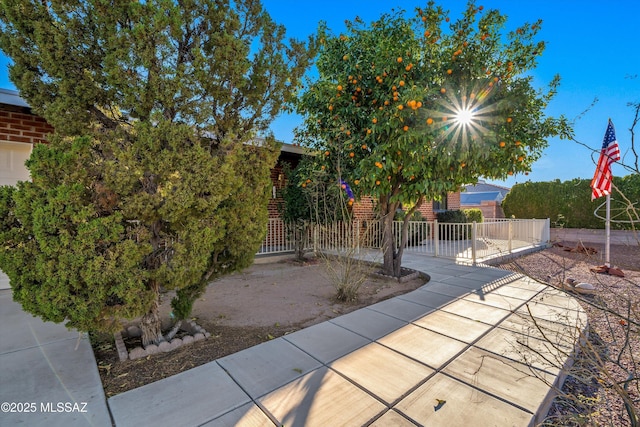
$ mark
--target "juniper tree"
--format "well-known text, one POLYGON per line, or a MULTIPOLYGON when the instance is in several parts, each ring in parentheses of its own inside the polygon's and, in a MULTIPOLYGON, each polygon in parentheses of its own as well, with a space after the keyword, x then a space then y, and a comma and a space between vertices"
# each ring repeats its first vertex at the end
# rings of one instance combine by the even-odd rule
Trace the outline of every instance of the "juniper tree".
POLYGON ((285 28, 273 22, 257 0, 150 0, 145 2, 92 0, 61 1, 7 0, 0 5, 0 48, 11 58, 10 77, 32 108, 56 128, 48 144, 36 146, 27 165, 33 181, 0 189, 0 268, 9 275, 15 300, 34 315, 84 331, 117 329, 121 319, 142 316, 143 344, 162 341, 158 308, 161 290, 178 290, 172 306, 180 318, 188 315, 194 300, 209 280, 249 265, 265 233, 270 167, 275 163, 277 147, 267 128, 295 89, 309 62, 313 42, 285 41, 285 28), (266 136, 260 144, 253 142, 258 135, 266 136))

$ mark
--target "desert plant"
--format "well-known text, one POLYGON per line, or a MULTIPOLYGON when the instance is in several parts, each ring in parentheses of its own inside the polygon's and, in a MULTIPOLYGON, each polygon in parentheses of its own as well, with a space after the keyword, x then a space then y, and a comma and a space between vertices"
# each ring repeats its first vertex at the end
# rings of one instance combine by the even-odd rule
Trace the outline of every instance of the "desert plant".
POLYGON ((357 228, 362 224, 352 219, 352 208, 354 200, 350 197, 351 193, 350 186, 337 175, 322 171, 314 174, 314 178, 303 181, 314 218, 314 245, 316 256, 322 260, 326 276, 333 285, 336 291, 336 299, 345 302, 355 302, 358 297, 358 290, 365 281, 370 269, 369 264, 364 262, 360 257, 359 251, 366 235, 366 230, 357 228))

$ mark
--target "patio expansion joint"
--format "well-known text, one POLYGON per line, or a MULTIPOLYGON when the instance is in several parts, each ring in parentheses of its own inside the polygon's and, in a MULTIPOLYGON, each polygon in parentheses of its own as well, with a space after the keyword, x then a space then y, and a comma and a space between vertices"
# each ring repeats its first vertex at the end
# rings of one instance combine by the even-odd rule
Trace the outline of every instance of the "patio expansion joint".
POLYGON ((4 352, 0 352, 0 356, 7 355, 27 350, 39 348, 41 349, 53 344, 60 343, 66 341, 74 341, 74 342, 88 338, 85 334, 81 334, 80 338, 76 337, 72 337, 62 338, 54 340, 32 345, 19 348, 11 350, 4 352))
MULTIPOLYGON (((263 396, 259 396, 254 399, 242 385, 235 379, 231 373, 215 360, 214 362, 224 371, 237 386, 245 393, 249 400, 249 402, 243 402, 234 406, 224 413, 217 416, 213 419, 208 421, 203 424, 204 425, 214 420, 232 412, 246 404, 251 403, 257 406, 269 419, 269 420, 273 422, 275 426, 280 426, 279 422, 258 400, 263 396)), ((291 380, 293 381, 298 380, 297 379, 291 380)))
MULTIPOLYGON (((416 319, 412 321, 407 321, 387 313, 368 308, 364 308, 387 316, 405 323, 396 330, 408 325, 413 325, 445 337, 464 343, 464 347, 437 368, 379 342, 383 338, 395 331, 390 332, 376 339, 368 337, 343 325, 327 320, 332 324, 363 338, 366 342, 355 349, 358 349, 373 343, 380 345, 412 361, 432 369, 432 373, 423 378, 394 400, 388 403, 366 387, 360 384, 350 377, 331 367, 334 362, 344 356, 323 362, 310 351, 305 350, 291 341, 287 342, 317 361, 320 365, 313 371, 324 368, 331 371, 383 405, 384 409, 362 425, 368 426, 374 423, 396 407, 401 401, 423 386, 436 375, 440 374, 520 410, 532 415, 536 415, 532 411, 478 386, 469 381, 459 378, 445 371, 451 364, 464 353, 473 347, 480 348, 475 345, 489 334, 497 329, 506 330, 499 327, 503 322, 545 290, 543 288, 511 310, 500 320, 492 323, 487 330, 468 343, 414 323, 416 319)), ((224 367, 223 369, 248 397, 249 401, 258 407, 269 419, 274 425, 279 426, 279 421, 260 401, 268 392, 260 396, 252 397, 224 367)), ((492 281, 483 286, 493 287, 492 291, 522 278, 515 273, 492 281)), ((434 309, 431 313, 439 311, 448 305, 473 293, 472 291, 458 297, 452 297, 451 301, 439 307, 433 307, 413 301, 417 304, 434 309)), ((491 355, 513 362, 519 366, 526 367, 523 363, 494 352, 486 351, 491 355)), ((396 410, 394 413, 401 416, 408 421, 419 425, 420 423, 401 411, 396 410)), ((279 387, 298 381, 301 377, 297 377, 279 387)), ((540 368, 540 371, 548 372, 540 368)), ((517 334, 518 332, 508 331, 517 334)), ((429 291, 435 293, 439 292, 429 291)))

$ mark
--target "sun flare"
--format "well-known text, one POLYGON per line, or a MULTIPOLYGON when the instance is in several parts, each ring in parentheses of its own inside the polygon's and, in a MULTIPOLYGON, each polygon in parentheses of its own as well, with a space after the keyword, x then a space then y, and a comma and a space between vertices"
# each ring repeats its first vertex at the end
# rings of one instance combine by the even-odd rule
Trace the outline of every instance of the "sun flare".
POLYGON ((447 89, 439 102, 439 110, 430 112, 440 129, 440 140, 452 143, 461 143, 464 147, 472 143, 477 144, 482 143, 483 139, 491 132, 487 126, 499 119, 494 115, 499 105, 491 100, 492 92, 496 89, 495 85, 475 85, 470 88, 465 86, 455 89, 447 89), (447 121, 447 117, 453 119, 447 121))

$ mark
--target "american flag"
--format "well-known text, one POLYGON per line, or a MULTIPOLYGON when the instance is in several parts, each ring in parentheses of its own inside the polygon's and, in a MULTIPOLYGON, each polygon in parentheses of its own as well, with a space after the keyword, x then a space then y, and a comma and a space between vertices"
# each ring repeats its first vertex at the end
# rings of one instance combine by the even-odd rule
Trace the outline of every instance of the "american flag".
POLYGON ((609 120, 597 166, 591 185, 592 191, 592 200, 607 195, 611 193, 612 176, 611 171, 611 164, 620 160, 620 150, 616 138, 613 123, 609 120))

